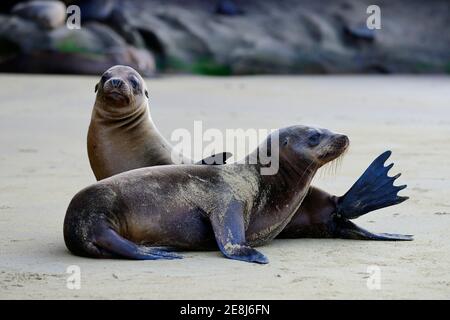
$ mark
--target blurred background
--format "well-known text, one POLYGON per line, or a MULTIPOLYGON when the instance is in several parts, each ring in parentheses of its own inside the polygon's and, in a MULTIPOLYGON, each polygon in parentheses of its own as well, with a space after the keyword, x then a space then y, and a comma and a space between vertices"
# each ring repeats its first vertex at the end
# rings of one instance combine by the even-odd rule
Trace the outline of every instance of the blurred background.
POLYGON ((267 74, 390 73, 450 73, 450 0, 404 0, 376 1, 381 10, 381 29, 370 30, 365 23, 370 15, 366 11, 374 0, 267 0, 263 1, 253 0, 78 0, 19 1, 1 0, 0 5, 0 72, 87 74, 99 74, 114 64, 131 65, 146 77, 162 73, 183 73, 217 75, 267 74), (66 24, 68 17, 66 10, 70 5, 77 5, 81 12, 81 29, 69 29, 66 24))

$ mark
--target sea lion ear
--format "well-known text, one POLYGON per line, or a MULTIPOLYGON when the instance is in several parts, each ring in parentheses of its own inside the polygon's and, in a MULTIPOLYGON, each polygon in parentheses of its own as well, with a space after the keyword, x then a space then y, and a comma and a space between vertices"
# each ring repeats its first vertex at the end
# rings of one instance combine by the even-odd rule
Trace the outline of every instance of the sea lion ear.
POLYGON ((95 94, 98 90, 98 86, 99 86, 98 82, 95 86, 95 94))
POLYGON ((148 99, 149 97, 148 92, 149 91, 145 90, 145 95, 148 99))

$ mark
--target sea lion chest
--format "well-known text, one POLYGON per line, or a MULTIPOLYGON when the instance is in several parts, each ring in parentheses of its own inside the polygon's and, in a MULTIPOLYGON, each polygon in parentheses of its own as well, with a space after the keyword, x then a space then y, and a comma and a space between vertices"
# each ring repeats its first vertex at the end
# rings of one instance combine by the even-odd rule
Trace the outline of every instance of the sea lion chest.
POLYGON ((104 123, 100 121, 92 121, 88 133, 88 153, 92 168, 98 180, 123 172, 143 167, 172 164, 171 157, 171 149, 162 137, 149 126, 144 123, 137 123, 132 125, 110 124, 104 123))

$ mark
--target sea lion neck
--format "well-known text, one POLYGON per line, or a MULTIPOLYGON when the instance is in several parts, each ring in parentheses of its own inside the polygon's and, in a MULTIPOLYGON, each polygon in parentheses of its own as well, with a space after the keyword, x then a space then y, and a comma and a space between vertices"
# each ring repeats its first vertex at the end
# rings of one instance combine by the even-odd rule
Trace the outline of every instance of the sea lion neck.
POLYGON ((280 153, 279 164, 279 174, 287 181, 292 181, 298 184, 304 184, 310 182, 320 166, 314 161, 306 158, 297 158, 293 159, 292 157, 283 155, 284 154, 280 153))
POLYGON ((279 157, 277 159, 273 159, 270 161, 278 161, 278 168, 273 174, 262 174, 264 168, 267 169, 270 167, 277 167, 274 163, 271 162, 267 164, 267 158, 263 160, 260 153, 265 151, 261 150, 259 146, 255 151, 249 154, 245 159, 245 163, 250 164, 254 164, 255 169, 260 173, 262 181, 271 184, 276 180, 283 185, 299 189, 304 185, 310 183, 310 182, 319 168, 318 164, 311 160, 306 158, 297 158, 293 159, 292 155, 287 155, 282 152, 279 153, 279 157))
MULTIPOLYGON (((287 159, 280 155, 278 171, 274 174, 270 175, 264 175, 259 172, 259 186, 260 190, 265 190, 259 200, 268 205, 262 209, 259 206, 253 214, 246 232, 246 239, 252 245, 260 245, 276 237, 285 227, 300 207, 303 200, 307 194, 312 180, 317 169, 314 163, 307 162, 303 159, 287 159), (300 162, 303 164, 299 165, 295 162, 300 162), (276 224, 271 223, 276 220, 276 224)), ((254 165, 254 170, 260 171, 265 166, 260 163, 254 165)))
POLYGON ((143 103, 139 106, 130 112, 126 112, 121 114, 112 112, 106 110, 100 105, 96 103, 93 109, 94 114, 98 120, 107 124, 112 124, 127 125, 132 125, 138 122, 144 121, 146 120, 150 121, 150 114, 148 106, 146 103, 143 103))

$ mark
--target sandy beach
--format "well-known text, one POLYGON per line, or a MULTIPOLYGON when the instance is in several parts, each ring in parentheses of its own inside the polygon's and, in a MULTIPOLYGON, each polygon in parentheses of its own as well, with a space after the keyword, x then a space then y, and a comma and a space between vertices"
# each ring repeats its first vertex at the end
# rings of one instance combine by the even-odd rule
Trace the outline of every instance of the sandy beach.
POLYGON ((269 265, 258 265, 224 259, 219 252, 183 252, 184 259, 171 261, 94 260, 73 256, 65 248, 62 233, 63 218, 69 202, 77 191, 96 181, 89 166, 86 148, 86 136, 95 95, 94 87, 99 78, 84 76, 1 75, 0 82, 0 299, 122 298, 145 299, 382 299, 450 299, 450 77, 372 76, 237 77, 221 78, 182 76, 148 79, 151 111, 154 122, 167 139, 177 127, 192 130, 194 121, 202 119, 204 128, 277 128, 293 124, 310 124, 345 133, 350 137, 351 146, 336 173, 319 173, 313 183, 337 195, 343 194, 377 155, 388 149, 393 151, 391 158, 395 165, 391 173, 403 172, 399 182, 409 184, 401 194, 411 196, 405 203, 373 212, 357 220, 358 224, 372 231, 411 234, 415 236, 414 242, 380 242, 322 239, 275 240, 269 245, 258 249, 270 259, 269 265), (81 289, 68 290, 66 269, 73 264, 81 269, 81 289), (380 269, 380 289, 371 289, 366 285, 372 265, 380 269))

